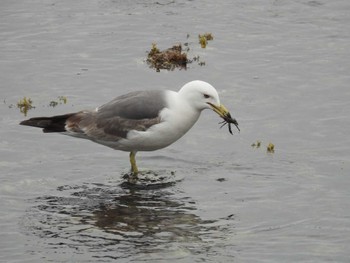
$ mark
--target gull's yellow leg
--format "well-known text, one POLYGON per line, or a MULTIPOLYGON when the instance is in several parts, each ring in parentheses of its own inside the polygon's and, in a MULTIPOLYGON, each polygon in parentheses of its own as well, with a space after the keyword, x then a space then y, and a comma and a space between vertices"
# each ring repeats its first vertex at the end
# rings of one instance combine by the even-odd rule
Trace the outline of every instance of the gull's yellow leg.
POLYGON ((138 169, 136 164, 135 155, 136 157, 136 152, 130 152, 130 156, 131 170, 133 174, 133 175, 137 175, 138 173, 138 169))

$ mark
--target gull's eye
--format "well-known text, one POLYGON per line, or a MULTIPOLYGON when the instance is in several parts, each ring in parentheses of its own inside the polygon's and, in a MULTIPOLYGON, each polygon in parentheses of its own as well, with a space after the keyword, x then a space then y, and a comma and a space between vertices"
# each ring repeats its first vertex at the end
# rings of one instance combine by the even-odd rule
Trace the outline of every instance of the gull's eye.
POLYGON ((202 95, 205 97, 203 98, 207 98, 205 99, 210 98, 210 95, 206 94, 202 95))

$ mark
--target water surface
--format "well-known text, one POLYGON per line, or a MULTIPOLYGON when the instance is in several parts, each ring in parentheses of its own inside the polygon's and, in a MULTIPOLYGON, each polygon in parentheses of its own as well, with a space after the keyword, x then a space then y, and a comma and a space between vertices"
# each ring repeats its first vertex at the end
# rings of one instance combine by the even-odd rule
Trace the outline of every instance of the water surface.
POLYGON ((286 262, 347 262, 349 257, 350 231, 350 178, 350 141, 348 133, 350 126, 349 51, 350 29, 349 2, 345 0, 329 1, 176 1, 14 1, 6 0, 0 2, 0 76, 1 80, 0 179, 0 262, 286 262), (94 108, 121 94, 138 89, 177 89, 194 78, 208 81, 218 89, 222 101, 240 123, 241 132, 231 136, 225 128, 219 129, 219 118, 211 112, 204 112, 195 127, 179 141, 167 148, 156 152, 137 154, 139 168, 168 177, 166 183, 147 188, 134 188, 124 184, 123 176, 129 169, 128 154, 85 141, 54 134, 43 134, 40 130, 17 125, 24 118, 59 114, 94 108), (155 42, 161 50, 186 41, 190 44, 189 56, 200 56, 206 66, 193 63, 185 70, 155 72, 145 62, 147 52, 155 42), (24 117, 14 105, 24 96, 31 97, 35 107, 24 117), (210 31, 214 37, 205 50, 200 48, 197 36, 210 31), (59 96, 66 96, 69 103, 51 107, 47 106, 59 96), (266 153, 266 146, 271 141, 275 146, 275 154, 266 153), (250 146, 259 139, 263 145, 258 149, 250 146))

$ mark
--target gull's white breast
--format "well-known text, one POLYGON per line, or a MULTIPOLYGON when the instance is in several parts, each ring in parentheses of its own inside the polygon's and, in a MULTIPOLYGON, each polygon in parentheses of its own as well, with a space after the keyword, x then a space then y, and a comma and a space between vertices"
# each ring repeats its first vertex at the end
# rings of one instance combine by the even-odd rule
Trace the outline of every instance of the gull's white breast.
POLYGON ((161 122, 158 124, 154 125, 145 131, 139 131, 133 130, 128 133, 126 139, 119 140, 113 148, 128 151, 152 151, 166 147, 176 141, 181 137, 193 126, 200 116, 200 111, 194 109, 186 100, 182 100, 177 92, 167 91, 165 97, 167 106, 160 112, 161 122))

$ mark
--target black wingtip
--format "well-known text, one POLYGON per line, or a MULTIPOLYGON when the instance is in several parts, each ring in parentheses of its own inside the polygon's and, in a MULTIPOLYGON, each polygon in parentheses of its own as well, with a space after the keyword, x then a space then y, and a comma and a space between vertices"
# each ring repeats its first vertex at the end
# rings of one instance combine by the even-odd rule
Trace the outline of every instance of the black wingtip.
POLYGON ((22 121, 19 124, 21 125, 42 128, 44 133, 57 132, 64 132, 66 131, 65 127, 66 123, 66 120, 74 114, 64 114, 66 115, 62 115, 50 117, 37 117, 22 121))
POLYGON ((33 126, 29 124, 31 123, 30 120, 32 119, 29 119, 27 120, 22 121, 18 124, 20 125, 29 126, 33 126))

